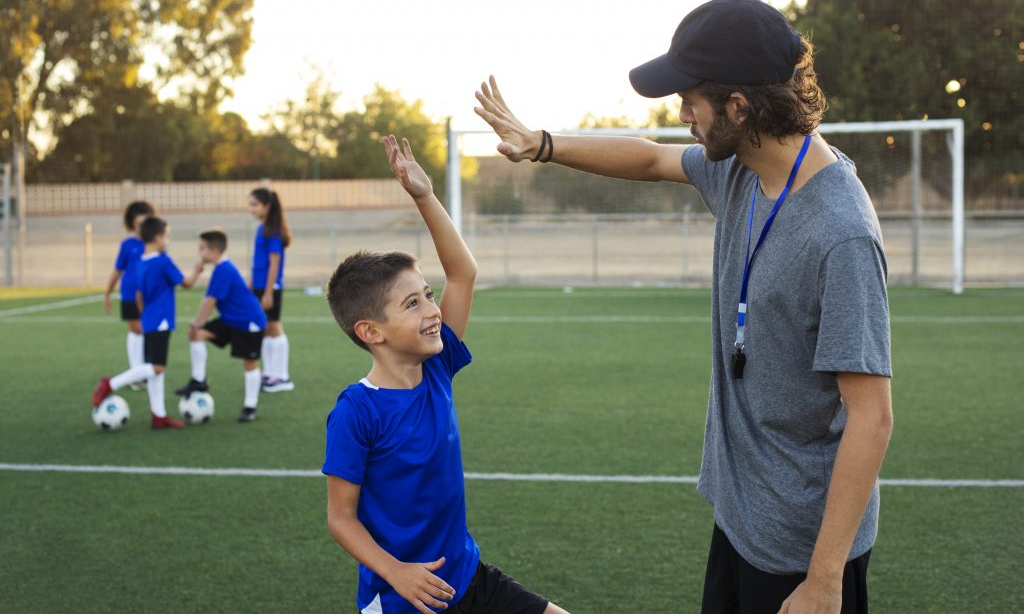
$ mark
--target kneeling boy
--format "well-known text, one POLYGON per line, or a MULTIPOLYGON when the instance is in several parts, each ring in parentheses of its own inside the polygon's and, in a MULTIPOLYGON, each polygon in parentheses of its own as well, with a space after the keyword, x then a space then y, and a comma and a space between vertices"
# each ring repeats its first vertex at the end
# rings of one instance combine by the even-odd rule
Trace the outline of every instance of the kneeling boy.
POLYGON ((206 378, 207 341, 221 348, 231 344, 231 355, 242 360, 245 373, 243 409, 237 421, 244 423, 255 420, 261 380, 259 364, 263 334, 267 322, 265 314, 257 298, 252 294, 237 268, 225 255, 227 247, 227 236, 222 230, 212 229, 199 234, 199 252, 203 262, 215 265, 205 297, 200 306, 196 317, 189 326, 190 353, 192 368, 192 376, 188 383, 175 391, 177 395, 187 397, 195 391, 206 392, 209 388, 206 378), (221 317, 207 322, 215 306, 221 317))
POLYGON ((335 540, 360 563, 357 605, 364 614, 428 614, 445 609, 462 614, 566 614, 563 610, 480 560, 479 548, 466 527, 465 492, 459 433, 452 393, 452 377, 472 360, 462 338, 468 322, 477 270, 476 262, 434 194, 428 178, 414 160, 407 140, 401 152, 393 135, 384 141, 393 173, 414 200, 431 235, 447 279, 439 308, 412 255, 396 252, 383 254, 358 252, 340 264, 328 284, 327 299, 336 321, 355 343, 372 354, 372 367, 367 377, 343 390, 328 418, 324 472, 328 477, 328 526, 335 540))

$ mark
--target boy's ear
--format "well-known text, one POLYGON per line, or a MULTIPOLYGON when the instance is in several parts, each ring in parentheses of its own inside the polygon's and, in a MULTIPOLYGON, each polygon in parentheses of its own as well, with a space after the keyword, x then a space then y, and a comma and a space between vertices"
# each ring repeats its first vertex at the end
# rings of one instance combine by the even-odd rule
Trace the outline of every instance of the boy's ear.
POLYGON ((380 344, 384 342, 384 336, 382 328, 378 323, 372 320, 360 320, 354 326, 354 332, 359 339, 368 346, 380 344))

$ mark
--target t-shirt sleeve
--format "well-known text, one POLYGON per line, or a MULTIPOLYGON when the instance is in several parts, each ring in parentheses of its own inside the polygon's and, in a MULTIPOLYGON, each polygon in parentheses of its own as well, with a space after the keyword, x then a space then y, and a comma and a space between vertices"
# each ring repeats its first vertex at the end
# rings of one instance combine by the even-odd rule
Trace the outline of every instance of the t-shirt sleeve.
POLYGON ((818 285, 819 290, 820 322, 812 370, 820 372, 854 372, 891 377, 890 338, 890 321, 886 285, 887 270, 884 254, 880 245, 868 236, 845 241, 832 248, 825 257, 820 267, 818 285))
POLYGON ((712 214, 717 218, 717 199, 710 196, 710 192, 716 185, 713 176, 715 169, 715 163, 709 161, 705 154, 704 145, 693 145, 685 148, 681 161, 682 167, 689 181, 699 192, 705 205, 712 214))
POLYGON ((372 423, 364 408, 350 399, 343 393, 328 417, 326 425, 326 439, 325 458, 321 473, 335 476, 359 485, 363 483, 368 456, 373 440, 372 423))
POLYGON ((164 265, 167 278, 172 286, 178 286, 185 278, 184 274, 183 274, 168 256, 164 265))
POLYGON ((212 297, 219 300, 223 300, 227 297, 229 290, 229 286, 226 275, 224 275, 222 267, 216 267, 213 272, 206 292, 206 297, 212 297))
POLYGON ((123 271, 128 267, 130 252, 127 241, 123 241, 120 246, 118 254, 114 265, 116 270, 123 271))
POLYGON ((437 360, 443 367, 449 378, 453 378, 461 369, 472 361, 472 356, 467 346, 447 324, 442 323, 441 328, 441 336, 443 343, 443 348, 440 354, 430 360, 437 360))
POLYGON ((274 253, 283 254, 284 250, 282 240, 280 236, 273 236, 266 239, 266 246, 268 255, 274 253))

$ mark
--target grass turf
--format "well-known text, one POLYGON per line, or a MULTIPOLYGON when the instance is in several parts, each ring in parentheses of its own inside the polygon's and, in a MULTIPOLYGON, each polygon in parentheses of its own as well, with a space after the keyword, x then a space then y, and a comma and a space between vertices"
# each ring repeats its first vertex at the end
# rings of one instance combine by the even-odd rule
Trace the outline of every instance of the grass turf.
MULTIPOLYGON (((0 600, 10 612, 150 612, 351 611, 356 567, 325 532, 323 479, 20 473, 2 471, 0 477, 5 503, 0 509, 0 600)), ((695 475, 699 468, 709 371, 709 294, 706 290, 498 288, 479 292, 467 340, 476 361, 455 379, 466 471, 668 475, 695 475), (623 316, 642 316, 655 321, 615 321, 623 316)), ((213 423, 175 433, 148 430, 146 392, 122 392, 134 410, 131 422, 118 434, 97 433, 88 416, 88 396, 97 377, 124 368, 124 327, 95 303, 8 317, 2 311, 60 299, 0 301, 5 388, 0 415, 0 462, 315 469, 322 461, 323 421, 341 387, 365 375, 369 360, 332 323, 323 300, 289 292, 285 302, 285 322, 292 347, 293 393, 261 396, 260 420, 244 427, 232 422, 243 397, 241 367, 225 353, 211 348, 208 371, 218 410, 213 423)), ((692 485, 467 482, 469 524, 487 559, 576 614, 624 609, 649 612, 697 611, 712 517, 692 485)), ((895 433, 882 475, 891 478, 1024 478, 1020 450, 1019 396, 1014 385, 1024 361, 1010 340, 1024 338, 1024 291, 971 290, 959 298, 935 289, 892 289, 895 433)), ((872 607, 883 612, 1018 612, 1024 602, 1014 570, 1024 546, 1024 488, 883 488, 881 530, 870 568, 872 607)), ((172 336, 168 389, 188 379, 187 339, 182 329, 172 336)), ((198 293, 180 293, 178 318, 185 323, 198 305, 198 293)))

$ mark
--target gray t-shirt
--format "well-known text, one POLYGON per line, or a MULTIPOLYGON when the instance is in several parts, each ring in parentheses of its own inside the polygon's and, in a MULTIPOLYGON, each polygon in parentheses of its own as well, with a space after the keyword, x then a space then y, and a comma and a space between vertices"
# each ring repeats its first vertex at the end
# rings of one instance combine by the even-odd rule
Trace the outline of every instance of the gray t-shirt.
MULTIPOLYGON (((716 219, 712 303, 712 371, 703 454, 698 490, 713 506, 716 521, 745 560, 761 570, 777 574, 806 572, 823 516, 830 478, 847 415, 834 373, 844 371, 891 376, 889 320, 886 287, 886 265, 878 219, 851 160, 833 147, 839 160, 821 170, 783 202, 772 227, 758 253, 749 277, 744 352, 747 358, 743 379, 733 379, 731 367, 750 204, 757 176, 734 157, 715 163, 706 159, 702 145, 687 148, 682 159, 684 170, 716 219)), ((852 559, 869 550, 876 538, 879 501, 877 483, 849 554, 852 559)), ((774 203, 758 189, 753 226, 751 251, 774 203)))

